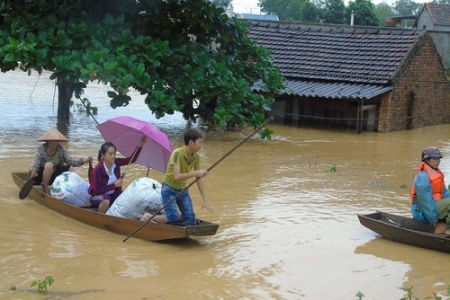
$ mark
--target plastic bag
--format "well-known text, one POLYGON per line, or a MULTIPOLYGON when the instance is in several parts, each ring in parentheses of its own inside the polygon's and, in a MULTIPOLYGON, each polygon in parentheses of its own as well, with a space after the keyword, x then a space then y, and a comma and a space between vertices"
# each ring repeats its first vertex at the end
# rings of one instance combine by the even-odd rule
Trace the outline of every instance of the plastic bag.
POLYGON ((151 213, 155 213, 163 207, 161 195, 161 189, 162 185, 157 181, 150 178, 144 177, 135 179, 122 193, 114 202, 107 211, 106 214, 108 215, 125 218, 139 219, 143 216, 145 212, 151 213))
POLYGON ((89 184, 79 175, 75 172, 71 172, 67 171, 56 177, 50 189, 49 193, 52 197, 60 200, 67 203, 80 207, 87 207, 91 205, 90 203, 89 184))

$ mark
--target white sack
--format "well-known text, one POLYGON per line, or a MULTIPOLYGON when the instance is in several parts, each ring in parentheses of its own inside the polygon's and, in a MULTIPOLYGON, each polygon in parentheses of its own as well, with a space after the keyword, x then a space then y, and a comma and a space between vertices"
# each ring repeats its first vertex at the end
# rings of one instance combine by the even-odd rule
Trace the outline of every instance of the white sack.
POLYGON ((90 202, 89 185, 82 177, 75 172, 69 172, 67 171, 56 177, 51 187, 50 191, 50 195, 54 198, 58 199, 62 201, 79 207, 90 206, 90 202))
POLYGON ((162 185, 157 181, 150 178, 144 177, 135 179, 122 193, 113 203, 105 214, 124 218, 139 219, 143 216, 145 212, 154 213, 163 207, 161 195, 161 189, 162 185))

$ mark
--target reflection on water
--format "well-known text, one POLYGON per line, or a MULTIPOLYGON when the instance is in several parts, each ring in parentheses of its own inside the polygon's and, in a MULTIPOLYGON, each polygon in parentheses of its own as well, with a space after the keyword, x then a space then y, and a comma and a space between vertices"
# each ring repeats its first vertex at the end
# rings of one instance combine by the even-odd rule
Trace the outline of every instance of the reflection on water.
MULTIPOLYGON (((35 140, 50 127, 56 126, 54 86, 44 73, 41 77, 14 72, 0 75, 2 86, 0 90, 0 161, 2 168, 0 183, 3 188, 0 198, 0 277, 0 299, 20 299, 24 295, 6 291, 12 285, 27 288, 32 281, 50 275, 56 279, 50 290, 79 292, 69 297, 76 299, 309 299, 353 299, 359 290, 372 299, 400 299, 404 294, 398 287, 415 285, 418 298, 430 296, 429 290, 442 291, 438 283, 450 283, 445 263, 429 263, 436 260, 443 261, 446 255, 378 239, 376 235, 359 224, 356 214, 378 211, 409 214, 409 188, 423 149, 431 145, 439 147, 444 155, 441 166, 445 173, 450 173, 449 124, 410 131, 379 134, 346 132, 308 128, 286 127, 274 121, 268 126, 276 132, 271 142, 253 137, 213 168, 205 179, 208 198, 214 209, 213 214, 200 210, 199 193, 195 185, 191 190, 198 217, 221 224, 217 235, 183 241, 150 243, 133 238, 124 243, 122 237, 81 224, 45 209, 29 199, 18 200, 18 189, 11 180, 10 172, 27 170, 36 147, 41 144, 35 140)), ((144 105, 142 95, 134 95, 130 106, 116 109, 109 109, 105 85, 89 84, 84 96, 99 108, 98 123, 119 115, 130 115, 150 122, 168 135, 174 148, 182 144, 180 136, 188 124, 177 114, 157 120, 144 105)), ((94 121, 90 116, 74 111, 67 127, 69 142, 63 144, 74 157, 96 156, 99 146, 103 141, 94 121)), ((209 168, 252 132, 252 128, 241 131, 229 132, 215 128, 204 128, 194 123, 206 133, 201 154, 203 168, 209 168)), ((137 177, 146 176, 146 167, 132 166, 128 171, 125 186, 137 177)), ((86 180, 87 165, 76 170, 86 180)), ((150 176, 162 181, 162 174, 151 170, 150 176)), ((28 294, 25 299, 41 299, 39 295, 28 294)))
MULTIPOLYGON (((424 294, 431 296, 435 293, 441 296, 447 296, 447 289, 450 284, 449 280, 450 276, 450 271, 441 264, 448 261, 448 254, 409 246, 382 239, 374 239, 355 248, 355 254, 362 254, 368 257, 368 261, 373 264, 374 276, 377 276, 377 281, 386 278, 386 273, 391 274, 386 269, 397 264, 399 268, 405 269, 405 280, 402 285, 404 287, 413 287, 413 292, 421 295, 424 294)), ((387 277, 392 278, 392 276, 387 277)))

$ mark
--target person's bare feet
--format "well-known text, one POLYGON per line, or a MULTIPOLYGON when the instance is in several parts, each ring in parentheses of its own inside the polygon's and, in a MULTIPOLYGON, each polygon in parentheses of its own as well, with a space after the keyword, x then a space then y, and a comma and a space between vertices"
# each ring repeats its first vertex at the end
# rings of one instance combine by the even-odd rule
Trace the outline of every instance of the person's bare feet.
POLYGON ((146 222, 156 223, 159 224, 163 224, 167 223, 167 218, 165 214, 158 214, 154 215, 150 213, 146 212, 140 220, 146 222))
POLYGON ((103 200, 99 205, 98 212, 101 213, 105 213, 109 207, 110 201, 108 200, 103 200))
MULTIPOLYGON (((147 222, 152 216, 152 214, 146 212, 140 220, 141 221, 147 222)), ((148 222, 154 223, 158 223, 153 219, 148 222)))
MULTIPOLYGON (((438 222, 435 227, 434 230, 434 234, 447 234, 446 229, 447 229, 446 227, 446 223, 442 222, 438 222)), ((450 234, 449 232, 448 234, 450 234)))

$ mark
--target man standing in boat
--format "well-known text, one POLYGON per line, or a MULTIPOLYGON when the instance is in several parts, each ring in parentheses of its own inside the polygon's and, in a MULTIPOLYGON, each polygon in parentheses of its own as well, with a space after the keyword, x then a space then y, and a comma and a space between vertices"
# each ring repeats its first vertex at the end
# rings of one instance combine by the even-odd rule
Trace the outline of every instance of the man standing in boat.
POLYGON ((450 234, 450 194, 445 184, 444 175, 439 168, 441 158, 443 157, 438 149, 434 147, 428 147, 422 152, 421 159, 422 160, 416 172, 411 191, 411 200, 412 204, 411 211, 414 219, 424 222, 430 223, 436 234, 450 234))
POLYGON ((168 166, 162 184, 161 195, 168 224, 184 226, 198 225, 198 221, 196 220, 192 202, 188 189, 186 188, 188 179, 196 178, 198 188, 202 197, 202 209, 205 208, 212 212, 214 212, 208 202, 202 178, 207 175, 207 170, 200 170, 200 157, 198 153, 202 148, 203 136, 199 130, 191 128, 184 133, 184 147, 177 148, 172 153, 169 159, 168 166), (181 219, 177 210, 177 206, 181 213, 181 219))

